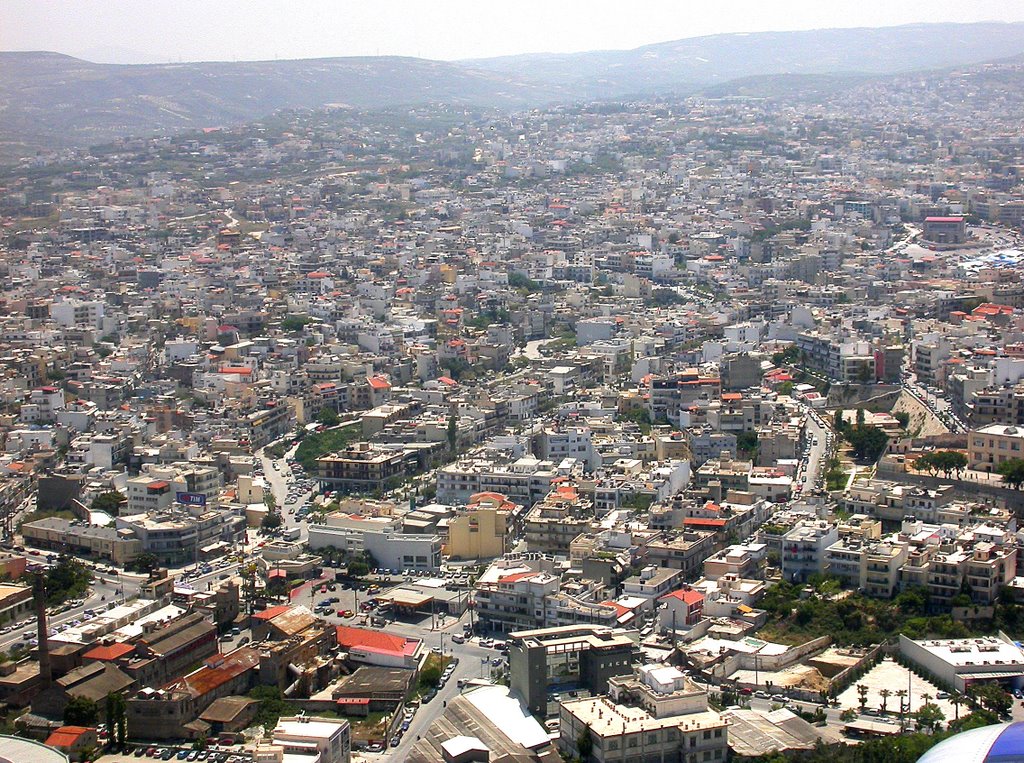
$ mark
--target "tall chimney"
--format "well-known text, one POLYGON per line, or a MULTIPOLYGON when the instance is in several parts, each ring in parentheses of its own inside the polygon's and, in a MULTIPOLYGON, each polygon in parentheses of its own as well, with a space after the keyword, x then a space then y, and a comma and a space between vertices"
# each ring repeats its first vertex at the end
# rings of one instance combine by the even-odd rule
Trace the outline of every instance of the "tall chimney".
POLYGON ((46 593, 44 577, 42 573, 37 573, 35 577, 33 595, 36 608, 37 622, 38 658, 40 673, 41 687, 46 688, 52 683, 52 672, 48 647, 48 628, 46 606, 46 593))

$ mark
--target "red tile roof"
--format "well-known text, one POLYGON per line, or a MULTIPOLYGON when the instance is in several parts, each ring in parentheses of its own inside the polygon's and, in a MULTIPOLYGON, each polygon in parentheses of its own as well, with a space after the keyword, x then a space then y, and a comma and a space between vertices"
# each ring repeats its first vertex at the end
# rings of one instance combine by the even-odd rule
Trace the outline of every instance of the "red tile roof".
POLYGON ((83 734, 93 731, 91 728, 78 726, 62 726, 50 734, 45 743, 48 746, 58 748, 67 748, 73 746, 83 734))
POLYGON ((376 653, 387 654, 412 655, 420 642, 416 640, 376 630, 339 625, 336 629, 338 645, 346 649, 359 648, 376 653))
POLYGON ((683 522, 684 526, 713 527, 722 527, 726 524, 724 519, 708 519, 692 517, 684 518, 683 522))
POLYGON ((630 608, 624 606, 614 601, 610 600, 606 600, 599 603, 604 606, 609 606, 615 608, 618 617, 620 617, 630 612, 631 612, 630 608))
POLYGON ((130 645, 122 643, 117 643, 107 646, 97 646, 83 654, 83 659, 87 660, 106 661, 112 661, 122 657, 133 652, 134 648, 130 645))
POLYGON ((678 599, 690 605, 697 604, 703 602, 704 596, 698 591, 691 589, 681 589, 669 593, 661 597, 662 600, 670 598, 678 599))
POLYGON ((202 668, 176 681, 171 682, 164 688, 185 690, 195 697, 201 697, 250 670, 259 669, 260 653, 252 648, 242 647, 226 655, 221 655, 210 658, 202 668))
POLYGON ((276 605, 278 606, 269 607, 259 612, 253 613, 252 618, 259 620, 269 620, 292 609, 289 605, 276 605))

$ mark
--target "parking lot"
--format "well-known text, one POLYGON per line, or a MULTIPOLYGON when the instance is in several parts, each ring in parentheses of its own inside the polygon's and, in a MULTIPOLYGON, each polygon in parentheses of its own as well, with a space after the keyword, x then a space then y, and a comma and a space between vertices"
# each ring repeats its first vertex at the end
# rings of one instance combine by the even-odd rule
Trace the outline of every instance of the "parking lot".
POLYGON ((891 714, 898 714, 901 700, 894 692, 901 690, 908 690, 908 677, 909 675, 910 712, 916 712, 925 702, 924 695, 929 695, 932 703, 938 706, 949 721, 955 717, 955 708, 948 700, 938 698, 942 690, 894 661, 885 659, 839 695, 837 699, 842 708, 860 709, 860 703, 857 686, 862 684, 868 687, 866 709, 875 711, 882 706, 881 690, 888 689, 891 693, 886 702, 887 711, 891 714))

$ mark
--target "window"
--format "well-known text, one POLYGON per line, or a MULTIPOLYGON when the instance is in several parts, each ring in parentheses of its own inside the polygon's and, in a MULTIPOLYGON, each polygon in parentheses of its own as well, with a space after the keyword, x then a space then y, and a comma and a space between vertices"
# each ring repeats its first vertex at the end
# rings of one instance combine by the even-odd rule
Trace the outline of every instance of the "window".
POLYGON ((722 736, 722 730, 717 728, 714 732, 714 737, 717 738, 721 738, 722 736))

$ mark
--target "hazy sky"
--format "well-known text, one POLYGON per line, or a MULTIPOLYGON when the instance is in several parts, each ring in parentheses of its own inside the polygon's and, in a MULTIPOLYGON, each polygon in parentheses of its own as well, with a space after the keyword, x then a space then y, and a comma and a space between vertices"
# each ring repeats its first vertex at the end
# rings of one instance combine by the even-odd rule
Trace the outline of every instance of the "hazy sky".
POLYGON ((631 2, 599 0, 281 0, 0 0, 0 50, 51 50, 106 62, 135 63, 162 61, 233 60, 391 54, 453 59, 543 51, 565 52, 606 48, 629 48, 655 42, 715 33, 867 26, 886 26, 918 22, 959 21, 1024 21, 1024 3, 1016 0, 640 0, 631 2))

